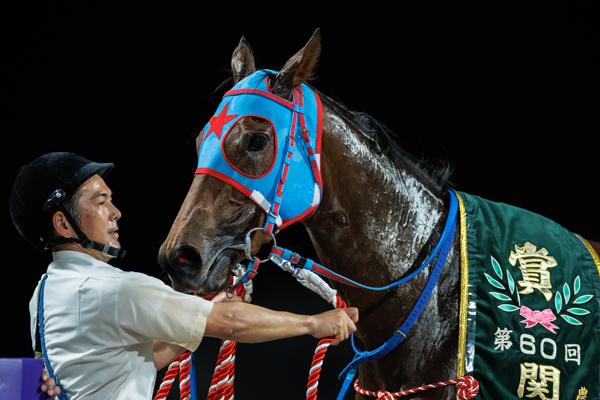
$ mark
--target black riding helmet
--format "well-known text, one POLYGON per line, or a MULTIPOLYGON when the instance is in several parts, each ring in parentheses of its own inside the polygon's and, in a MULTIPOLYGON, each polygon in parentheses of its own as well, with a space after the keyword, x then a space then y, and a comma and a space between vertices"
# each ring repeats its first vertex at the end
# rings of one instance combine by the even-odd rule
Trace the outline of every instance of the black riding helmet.
POLYGON ((56 152, 43 155, 25 166, 21 167, 11 191, 9 203, 12 221, 20 235, 31 245, 41 251, 48 250, 51 238, 50 217, 55 211, 60 210, 64 212, 76 231, 81 240, 75 240, 85 246, 107 252, 113 256, 122 256, 122 250, 110 252, 106 251, 113 246, 95 243, 89 240, 82 232, 69 213, 64 209, 64 205, 76 192, 79 187, 88 179, 96 174, 103 177, 113 168, 114 164, 93 162, 76 154, 67 152, 56 152))

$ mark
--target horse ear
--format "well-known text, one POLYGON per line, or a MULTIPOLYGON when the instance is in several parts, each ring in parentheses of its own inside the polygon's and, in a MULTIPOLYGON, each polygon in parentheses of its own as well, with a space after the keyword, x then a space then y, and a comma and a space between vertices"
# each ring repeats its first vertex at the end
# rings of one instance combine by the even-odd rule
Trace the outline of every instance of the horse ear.
POLYGON ((321 38, 320 29, 317 28, 308 42, 302 49, 289 59, 275 78, 273 85, 273 91, 282 97, 289 98, 292 88, 312 78, 321 50, 321 38))
POLYGON ((233 76, 234 85, 235 84, 256 71, 255 63, 252 51, 249 44, 243 36, 242 37, 238 45, 232 54, 231 65, 233 76))

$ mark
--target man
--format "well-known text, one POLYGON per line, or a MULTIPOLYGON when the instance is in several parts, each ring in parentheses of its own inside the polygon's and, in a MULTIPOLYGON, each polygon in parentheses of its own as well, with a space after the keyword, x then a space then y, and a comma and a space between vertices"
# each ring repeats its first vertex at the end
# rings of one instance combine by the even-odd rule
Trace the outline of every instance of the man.
POLYGON ((114 165, 92 162, 73 153, 49 153, 21 168, 11 192, 10 207, 12 220, 22 237, 39 250, 52 250, 53 261, 35 291, 30 303, 32 341, 36 348, 36 327, 38 315, 43 316, 43 329, 39 329, 41 348, 50 377, 55 374, 60 383, 56 388, 53 379, 46 382, 49 395, 57 395, 62 387, 70 399, 151 399, 157 369, 167 365, 186 349, 194 352, 204 336, 254 343, 307 334, 318 338, 334 336, 336 345, 354 332, 358 314, 357 309, 334 310, 313 316, 308 316, 276 311, 237 301, 215 303, 193 296, 176 292, 159 280, 139 273, 125 272, 106 263, 111 259, 125 254, 119 243, 118 221, 122 215, 112 201, 111 191, 103 178, 114 165))

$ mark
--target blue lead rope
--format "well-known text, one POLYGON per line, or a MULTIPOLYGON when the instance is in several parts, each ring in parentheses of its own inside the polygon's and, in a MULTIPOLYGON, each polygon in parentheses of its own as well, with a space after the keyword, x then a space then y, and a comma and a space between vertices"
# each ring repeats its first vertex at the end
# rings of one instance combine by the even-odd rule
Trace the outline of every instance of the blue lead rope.
POLYGON ((39 290, 38 315, 38 324, 39 328, 40 344, 42 352, 43 359, 46 370, 50 378, 54 379, 54 380, 61 391, 59 397, 58 395, 59 400, 69 400, 63 387, 58 380, 52 368, 47 356, 47 352, 45 343, 44 326, 44 311, 43 307, 44 301, 44 291, 46 280, 49 275, 45 274, 42 279, 39 290))
POLYGON ((456 230, 456 220, 458 207, 458 203, 454 192, 450 191, 450 206, 449 213, 444 231, 439 242, 441 250, 435 264, 427 283, 417 302, 400 328, 384 343, 376 349, 369 351, 363 351, 359 350, 355 342, 355 338, 354 333, 351 337, 351 344, 356 356, 353 359, 343 370, 338 377, 341 379, 345 376, 336 400, 343 400, 355 377, 358 371, 358 366, 365 361, 377 359, 385 356, 397 347, 406 337, 424 310, 438 281, 453 243, 456 230))
POLYGON ((303 258, 298 254, 274 245, 270 256, 272 259, 278 257, 289 262, 297 268, 307 269, 324 277, 338 281, 347 285, 375 291, 381 291, 396 287, 412 279, 427 267, 435 258, 436 262, 426 285, 417 302, 399 329, 384 343, 376 349, 369 351, 360 351, 356 345, 354 333, 351 337, 351 343, 356 356, 344 369, 338 378, 345 378, 336 400, 343 400, 357 373, 359 365, 365 361, 381 358, 396 348, 406 337, 424 310, 441 274, 447 258, 454 241, 458 208, 458 201, 454 192, 449 189, 450 201, 448 216, 439 241, 430 255, 417 269, 396 281, 384 286, 376 287, 362 284, 341 275, 308 258, 303 258))

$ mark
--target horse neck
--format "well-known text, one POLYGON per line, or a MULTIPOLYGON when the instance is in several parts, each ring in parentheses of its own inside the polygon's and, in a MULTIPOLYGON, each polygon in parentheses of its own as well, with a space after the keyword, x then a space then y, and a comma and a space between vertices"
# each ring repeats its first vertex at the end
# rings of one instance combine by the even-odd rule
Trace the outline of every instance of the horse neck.
MULTIPOLYGON (((430 252, 441 233, 440 219, 445 215, 443 201, 433 186, 420 178, 417 168, 407 165, 402 169, 380 151, 349 121, 324 104, 323 120, 322 169, 324 185, 323 199, 317 213, 305 224, 317 253, 324 265, 359 282, 374 286, 382 286, 396 280, 414 264, 422 262, 430 252)), ((447 261, 448 265, 430 299, 426 308, 404 343, 388 356, 360 368, 360 382, 369 388, 385 388, 398 390, 399 383, 415 385, 442 380, 454 375, 457 337, 458 286, 457 257, 458 242, 456 238, 447 261), (426 366, 435 364, 439 368, 431 368, 426 366)), ((427 269, 412 280, 395 289, 379 292, 336 285, 343 298, 351 305, 359 308, 358 336, 368 349, 376 348, 389 338, 407 316, 426 284, 429 274, 427 269)))
MULTIPOLYGON (((324 193, 322 202, 317 213, 306 225, 318 255, 324 263, 336 271, 366 284, 377 286, 389 283, 400 277, 417 259, 421 250, 428 240, 443 212, 443 201, 431 186, 417 177, 416 167, 411 171, 410 166, 401 169, 387 156, 376 150, 364 135, 349 121, 324 104, 323 121, 323 147, 322 169, 324 184, 324 193)), ((372 292, 364 290, 350 290, 340 286, 340 291, 350 304, 364 310, 376 304, 384 292, 372 292)), ((390 329, 378 329, 379 334, 373 332, 369 335, 368 324, 361 324, 363 333, 375 343, 397 328, 397 321, 390 321, 390 329)), ((420 279, 416 279, 396 291, 396 296, 401 296, 403 292, 411 292, 409 299, 416 298, 415 284, 419 285, 420 279)))

